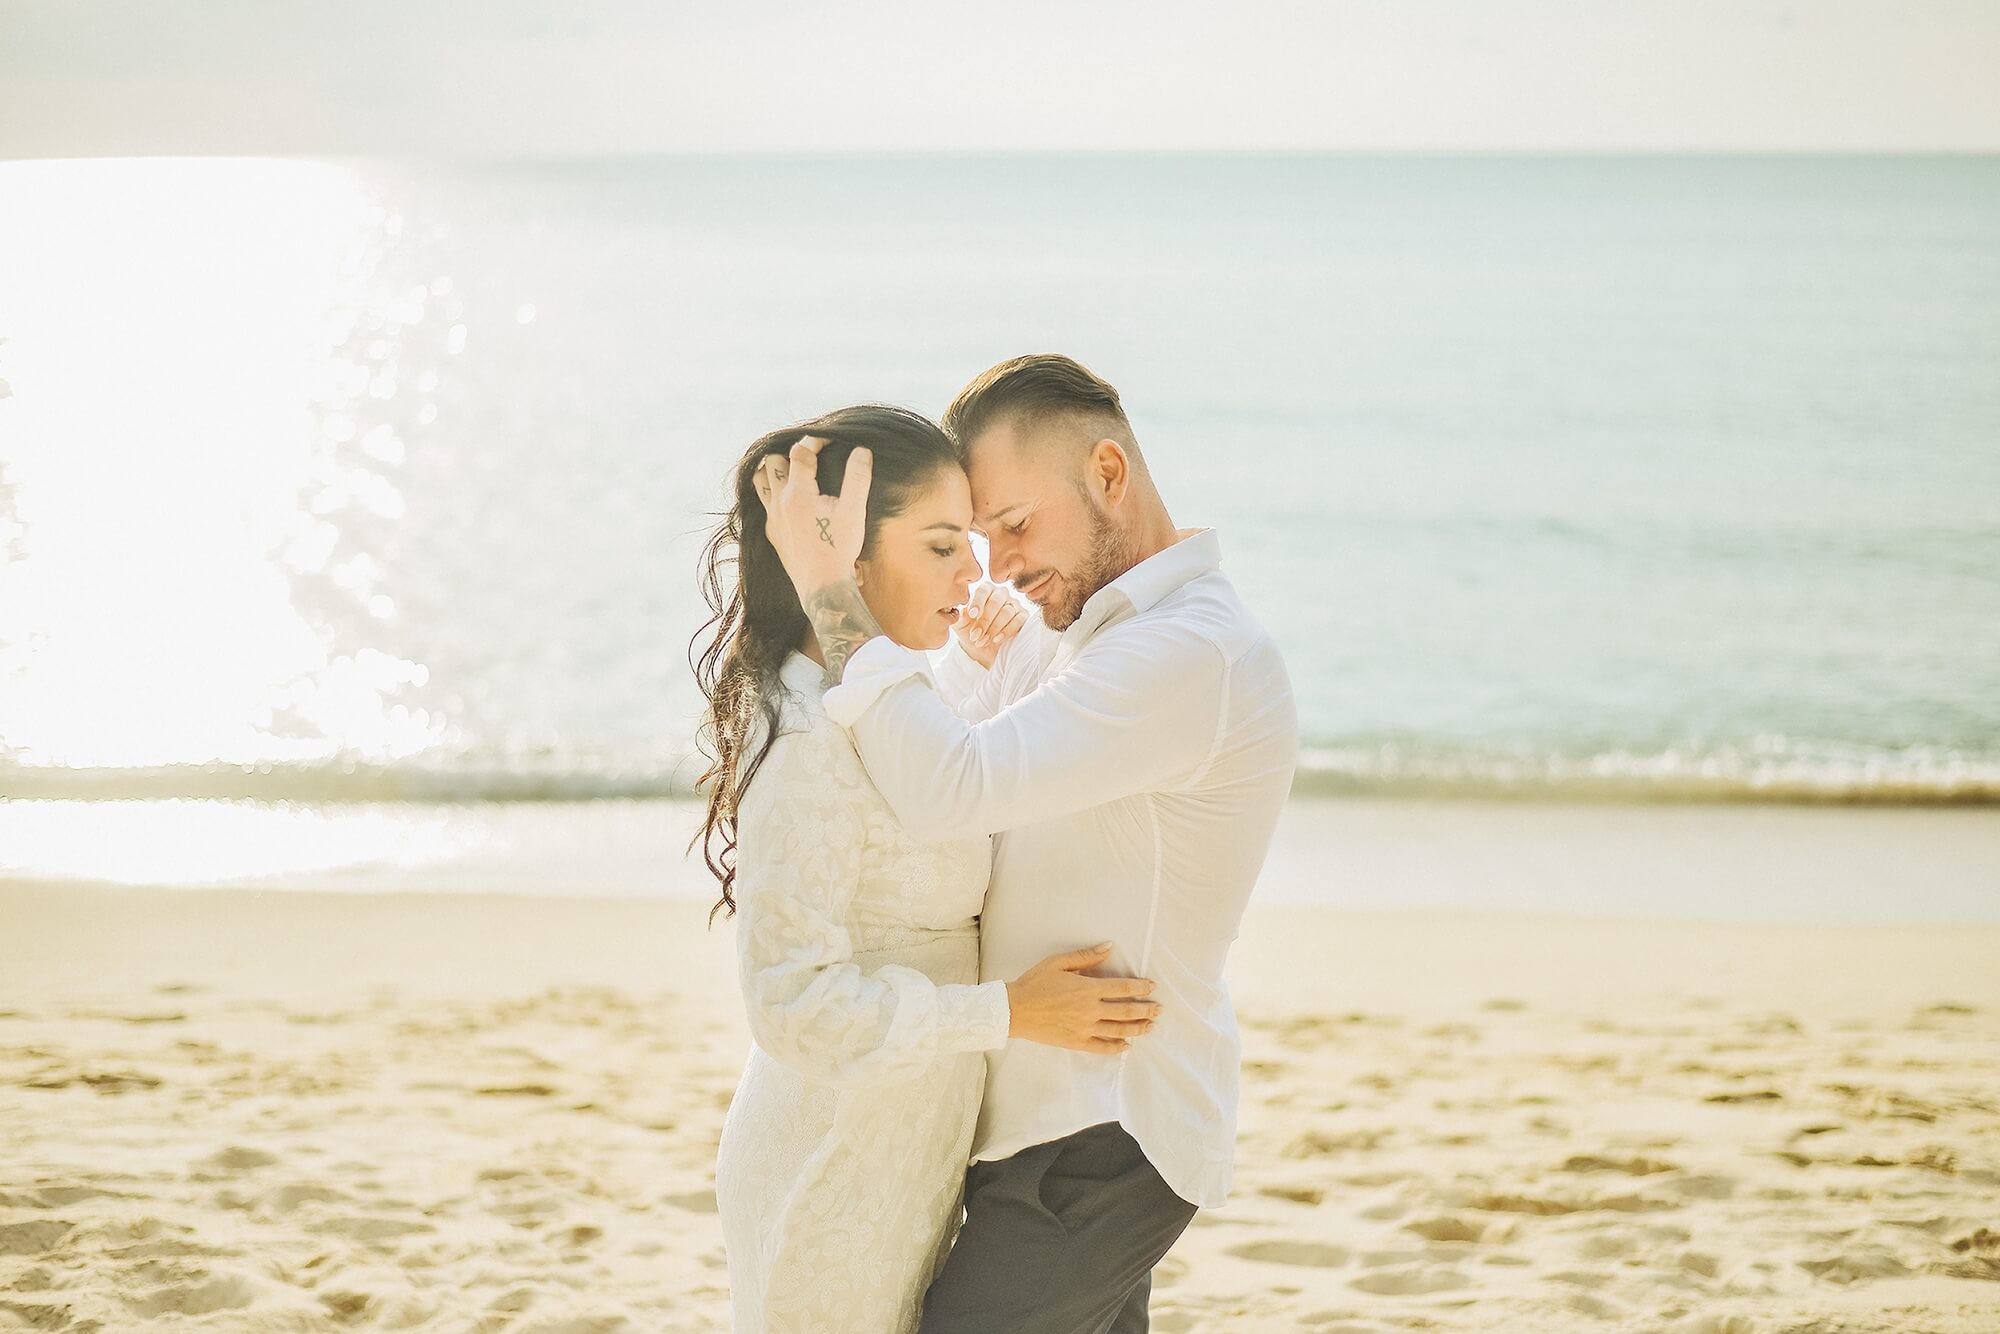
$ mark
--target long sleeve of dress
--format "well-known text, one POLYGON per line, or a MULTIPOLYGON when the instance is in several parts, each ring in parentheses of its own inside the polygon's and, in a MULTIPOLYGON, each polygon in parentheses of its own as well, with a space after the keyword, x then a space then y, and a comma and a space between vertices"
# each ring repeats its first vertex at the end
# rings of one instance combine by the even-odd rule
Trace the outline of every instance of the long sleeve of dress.
POLYGON ((869 807, 861 785, 868 781, 846 735, 822 718, 808 731, 781 735, 745 794, 738 831, 738 971, 751 1030, 757 1045, 783 1065, 809 1078, 845 1087, 894 1082, 914 1077, 944 1054, 999 1048, 1007 1041, 1009 1014, 1005 983, 939 984, 915 968, 887 963, 868 971, 856 964, 844 917, 860 879, 869 807))

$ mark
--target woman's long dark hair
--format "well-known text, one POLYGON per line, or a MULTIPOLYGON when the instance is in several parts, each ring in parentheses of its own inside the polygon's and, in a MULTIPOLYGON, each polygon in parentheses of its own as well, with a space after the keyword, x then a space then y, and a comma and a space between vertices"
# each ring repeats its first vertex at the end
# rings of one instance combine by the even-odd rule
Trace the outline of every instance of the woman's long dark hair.
POLYGON ((745 791, 778 737, 780 667, 811 631, 810 621, 765 531, 766 513, 753 481, 764 457, 786 453, 802 435, 826 439, 819 452, 817 473, 821 494, 838 495, 849 453, 858 445, 872 451, 872 469, 863 557, 871 556, 881 521, 901 512, 946 469, 960 466, 950 439, 926 417, 899 407, 864 403, 772 431, 752 443, 733 471, 733 504, 707 542, 700 558, 700 581, 712 614, 690 644, 690 660, 708 705, 696 736, 709 765, 696 786, 708 785, 706 819, 693 841, 701 844, 706 865, 723 886, 709 919, 726 907, 733 918, 738 811, 745 791), (763 741, 753 756, 745 754, 761 718, 763 741), (723 574, 726 566, 734 566, 733 581, 723 574))

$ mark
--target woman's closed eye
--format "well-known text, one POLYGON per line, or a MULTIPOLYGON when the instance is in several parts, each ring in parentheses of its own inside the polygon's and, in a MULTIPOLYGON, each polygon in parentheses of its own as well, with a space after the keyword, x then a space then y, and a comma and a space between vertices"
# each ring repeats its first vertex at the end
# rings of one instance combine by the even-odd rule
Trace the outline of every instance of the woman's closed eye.
POLYGON ((934 545, 932 549, 939 556, 945 558, 949 558, 956 554, 956 544, 948 544, 950 545, 938 546, 934 545))

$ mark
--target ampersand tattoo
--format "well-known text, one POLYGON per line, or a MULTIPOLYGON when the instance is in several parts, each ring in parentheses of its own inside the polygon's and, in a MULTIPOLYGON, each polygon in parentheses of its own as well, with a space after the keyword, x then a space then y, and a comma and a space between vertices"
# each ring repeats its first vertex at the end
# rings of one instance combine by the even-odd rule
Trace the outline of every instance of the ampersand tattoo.
POLYGON ((816 519, 820 532, 821 538, 829 545, 836 545, 830 533, 830 519, 821 517, 816 519))

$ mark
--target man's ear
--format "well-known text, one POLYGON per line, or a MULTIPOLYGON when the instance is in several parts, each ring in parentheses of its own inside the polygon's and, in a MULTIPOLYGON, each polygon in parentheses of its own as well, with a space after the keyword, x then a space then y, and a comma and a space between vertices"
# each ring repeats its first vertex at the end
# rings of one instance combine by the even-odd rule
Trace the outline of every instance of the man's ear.
POLYGON ((1088 473, 1094 484, 1101 488, 1107 505, 1119 504, 1129 489, 1131 476, 1129 460, 1122 446, 1116 441, 1107 437, 1101 439, 1093 446, 1088 463, 1088 473))

